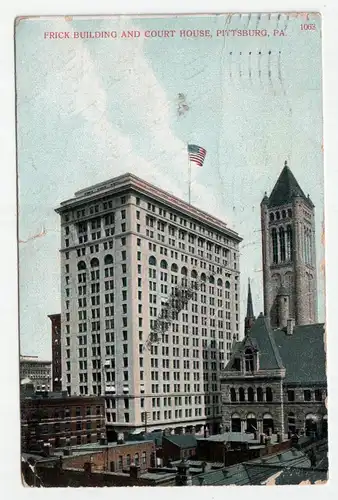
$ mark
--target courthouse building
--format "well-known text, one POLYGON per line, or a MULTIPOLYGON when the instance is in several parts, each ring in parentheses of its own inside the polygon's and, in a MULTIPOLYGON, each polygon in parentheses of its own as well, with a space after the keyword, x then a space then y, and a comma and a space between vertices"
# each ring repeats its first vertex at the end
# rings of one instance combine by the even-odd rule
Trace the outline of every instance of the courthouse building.
POLYGON ((233 338, 239 339, 239 244, 242 239, 223 222, 131 174, 126 174, 75 193, 75 197, 62 203, 57 210, 61 217, 61 278, 62 304, 61 327, 62 361, 62 386, 71 395, 105 395, 107 425, 116 430, 161 429, 169 427, 186 429, 194 426, 198 432, 204 425, 221 422, 221 408, 219 375, 229 357, 233 338), (189 300, 180 312, 173 312, 169 322, 156 342, 148 342, 157 319, 161 314, 172 294, 180 285, 193 291, 189 300))
POLYGON ((222 376, 223 408, 223 425, 234 431, 256 430, 266 433, 270 431, 282 433, 304 430, 307 434, 315 431, 319 436, 327 433, 327 414, 325 399, 327 394, 326 361, 324 339, 324 325, 317 323, 317 303, 314 206, 309 197, 305 195, 286 163, 270 196, 265 195, 261 205, 264 297, 264 313, 255 320, 249 284, 248 303, 244 340, 234 345, 230 359, 222 376))

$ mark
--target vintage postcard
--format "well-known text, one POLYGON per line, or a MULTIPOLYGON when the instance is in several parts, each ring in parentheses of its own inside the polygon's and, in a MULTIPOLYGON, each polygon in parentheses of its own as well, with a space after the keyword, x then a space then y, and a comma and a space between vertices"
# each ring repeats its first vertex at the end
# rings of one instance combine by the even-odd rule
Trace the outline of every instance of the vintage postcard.
POLYGON ((328 437, 325 310, 321 28, 320 13, 284 13, 201 15, 17 18, 15 24, 20 296, 20 351, 22 483, 30 487, 263 485, 318 484, 328 481, 328 437))

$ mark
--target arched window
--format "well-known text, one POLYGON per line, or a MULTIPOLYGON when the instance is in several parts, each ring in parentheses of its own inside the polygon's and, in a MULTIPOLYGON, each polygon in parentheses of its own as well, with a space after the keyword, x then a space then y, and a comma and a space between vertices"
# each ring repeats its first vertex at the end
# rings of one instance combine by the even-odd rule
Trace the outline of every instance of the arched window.
POLYGON ((284 262, 286 260, 286 256, 285 239, 285 231, 283 227, 280 227, 279 230, 280 249, 280 258, 281 262, 284 262))
POLYGON ((258 428, 257 423, 256 415, 253 413, 249 413, 247 416, 247 431, 251 433, 252 433, 256 432, 258 428))
POLYGON ((231 402, 236 402, 237 398, 236 397, 236 390, 233 388, 231 388, 230 391, 230 398, 231 402))
POLYGON ((104 262, 105 266, 104 273, 106 278, 108 277, 112 277, 114 274, 113 259, 112 255, 109 254, 104 257, 104 262))
POLYGON ((197 279, 197 272, 196 270, 192 270, 191 273, 192 280, 193 279, 197 279))
POLYGON ((201 281, 205 282, 206 281, 206 277, 205 273, 201 273, 201 277, 200 275, 201 281))
POLYGON ((157 266, 156 265, 157 262, 155 257, 154 256, 150 256, 149 259, 149 265, 157 266))
POLYGON ((226 289, 230 289, 230 282, 228 281, 225 282, 225 287, 226 289))
POLYGON ((181 269, 181 274, 185 276, 187 276, 188 272, 186 267, 184 265, 181 269))
POLYGON ((274 423, 272 415, 269 413, 265 413, 263 416, 263 433, 268 434, 271 432, 272 434, 274 431, 274 423))
POLYGON ((271 232, 272 242, 273 261, 274 265, 278 263, 278 243, 277 232, 276 228, 273 228, 271 232))
POLYGON ((79 263, 78 261, 77 267, 79 271, 81 270, 85 270, 86 268, 86 263, 84 261, 80 261, 79 263))
POLYGON ((111 254, 107 254, 104 258, 104 264, 107 265, 113 264, 113 258, 111 254))
POLYGON ((90 264, 92 268, 97 267, 99 267, 99 260, 97 258, 93 258, 92 260, 91 258, 90 264))
POLYGON ((131 464, 131 455, 129 454, 127 454, 126 459, 126 465, 129 467, 131 464))
POLYGON ((218 278, 217 282, 217 286, 218 286, 222 287, 223 283, 221 278, 218 278))
POLYGON ((274 220, 274 214, 272 211, 270 214, 270 221, 273 222, 274 220))
POLYGON ((171 267, 171 271, 177 273, 178 271, 178 267, 176 263, 173 263, 171 267))
POLYGON ((211 284, 214 284, 215 280, 213 275, 210 275, 209 279, 209 283, 211 284))
POLYGON ((262 402, 263 400, 263 389, 260 387, 258 387, 257 390, 257 400, 258 402, 262 402))
POLYGON ((293 237, 292 228, 290 224, 287 226, 286 237, 287 241, 286 248, 286 260, 288 261, 292 261, 293 259, 293 237))
POLYGON ((280 220, 280 213, 278 210, 276 213, 276 219, 279 220, 280 220))
POLYGON ((267 387, 266 390, 266 401, 268 402, 272 402, 273 400, 273 396, 272 389, 269 387, 267 387))
POLYGON ((163 259, 162 261, 161 259, 160 266, 162 269, 167 269, 168 266, 167 261, 163 259))
POLYGON ((239 388, 239 400, 240 402, 244 402, 245 400, 245 393, 244 388, 240 387, 242 388, 239 388))
POLYGON ((142 464, 145 465, 146 463, 146 451, 143 451, 142 454, 142 464))
POLYGON ((134 460, 134 462, 136 466, 139 465, 139 453, 135 453, 134 460))
POLYGON ((282 210, 282 217, 283 219, 286 218, 286 210, 282 210))
POLYGON ((287 211, 288 218, 291 218, 292 216, 292 210, 290 207, 287 211))
POLYGON ((248 390, 248 400, 249 402, 253 402, 254 400, 254 389, 251 387, 249 387, 248 390))
POLYGON ((245 350, 245 371, 248 372, 253 372, 254 370, 254 356, 253 351, 249 348, 245 350))
POLYGON ((305 418, 305 432, 307 436, 310 436, 317 433, 318 429, 318 416, 315 414, 307 414, 305 418))

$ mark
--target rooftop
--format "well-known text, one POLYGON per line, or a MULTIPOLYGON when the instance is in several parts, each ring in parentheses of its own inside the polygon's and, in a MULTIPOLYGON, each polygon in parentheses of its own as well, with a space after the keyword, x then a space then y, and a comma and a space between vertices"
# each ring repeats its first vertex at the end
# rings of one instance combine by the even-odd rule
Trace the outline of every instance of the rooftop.
POLYGON ((195 435, 191 434, 183 434, 181 435, 169 435, 163 436, 162 443, 165 441, 171 442, 173 444, 177 446, 181 449, 186 449, 193 448, 197 446, 197 440, 195 435))
POLYGON ((294 327, 292 334, 287 334, 285 329, 271 329, 268 319, 261 314, 254 323, 247 338, 235 344, 231 358, 225 370, 236 372, 233 366, 233 361, 236 355, 243 353, 246 348, 250 346, 259 351, 259 370, 285 370, 285 381, 289 383, 302 384, 326 383, 326 362, 324 338, 324 326, 322 323, 306 325, 299 325, 294 327))
POLYGON ((327 481, 327 472, 323 469, 313 469, 309 459, 303 452, 293 449, 282 453, 264 457, 217 470, 212 470, 192 477, 192 482, 193 486, 222 485, 260 485, 265 484, 270 481, 275 481, 275 485, 296 485, 303 481, 309 481, 313 483, 316 481, 327 481))
POLYGON ((267 201, 268 206, 269 208, 280 206, 291 203, 295 197, 301 197, 305 201, 313 208, 313 204, 309 197, 306 197, 289 167, 285 160, 285 165, 272 191, 270 196, 267 201))
POLYGON ((43 360, 38 358, 38 356, 32 356, 20 355, 20 362, 32 363, 51 364, 52 364, 52 361, 50 360, 43 360))
POLYGON ((164 205, 177 209, 177 208, 184 213, 193 218, 195 217, 214 227, 218 231, 227 233, 229 237, 240 243, 242 240, 236 232, 228 228, 226 223, 222 220, 217 218, 177 197, 130 173, 127 173, 114 178, 94 185, 88 188, 77 191, 74 198, 62 202, 55 212, 62 213, 72 207, 76 207, 88 202, 115 192, 125 192, 131 189, 142 194, 147 195, 164 205))

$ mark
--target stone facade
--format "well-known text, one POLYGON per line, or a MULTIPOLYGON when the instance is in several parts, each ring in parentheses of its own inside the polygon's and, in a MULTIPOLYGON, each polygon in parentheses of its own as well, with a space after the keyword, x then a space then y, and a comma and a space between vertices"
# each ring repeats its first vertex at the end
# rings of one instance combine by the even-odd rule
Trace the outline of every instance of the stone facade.
POLYGON ((317 291, 315 237, 315 219, 314 206, 309 198, 305 196, 286 163, 284 168, 270 196, 265 195, 261 203, 262 254, 263 270, 264 302, 264 315, 270 318, 272 327, 285 327, 288 318, 294 318, 297 325, 317 323, 317 291))
POLYGON ((248 428, 248 416, 254 414, 257 421, 257 432, 262 433, 270 428, 266 416, 272 416, 273 424, 272 430, 277 433, 285 433, 283 413, 283 381, 281 372, 280 377, 275 379, 264 378, 260 377, 256 379, 252 378, 245 380, 228 379, 224 385, 223 398, 223 429, 228 429, 234 432, 238 431, 245 432, 248 428), (237 421, 234 428, 233 416, 238 415, 240 419, 240 429, 236 427, 237 421), (239 401, 239 389, 244 389, 244 401, 239 401), (236 402, 231 400, 231 388, 236 392, 236 402), (272 401, 267 401, 267 390, 271 389, 272 401), (249 390, 252 389, 253 401, 249 401, 249 390), (259 397, 259 389, 263 390, 261 393, 263 401, 258 401, 259 397))
POLYGON ((221 378, 222 390, 222 417, 223 429, 234 432, 258 432, 258 434, 282 434, 299 432, 309 435, 313 433, 319 437, 327 435, 327 412, 325 403, 327 396, 327 387, 325 371, 325 355, 323 339, 323 325, 294 326, 291 330, 271 329, 267 319, 260 315, 243 341, 236 344, 231 358, 221 378), (309 362, 313 363, 309 370, 309 362), (314 360, 313 352, 317 353, 314 360), (303 351, 298 353, 299 348, 303 351))

